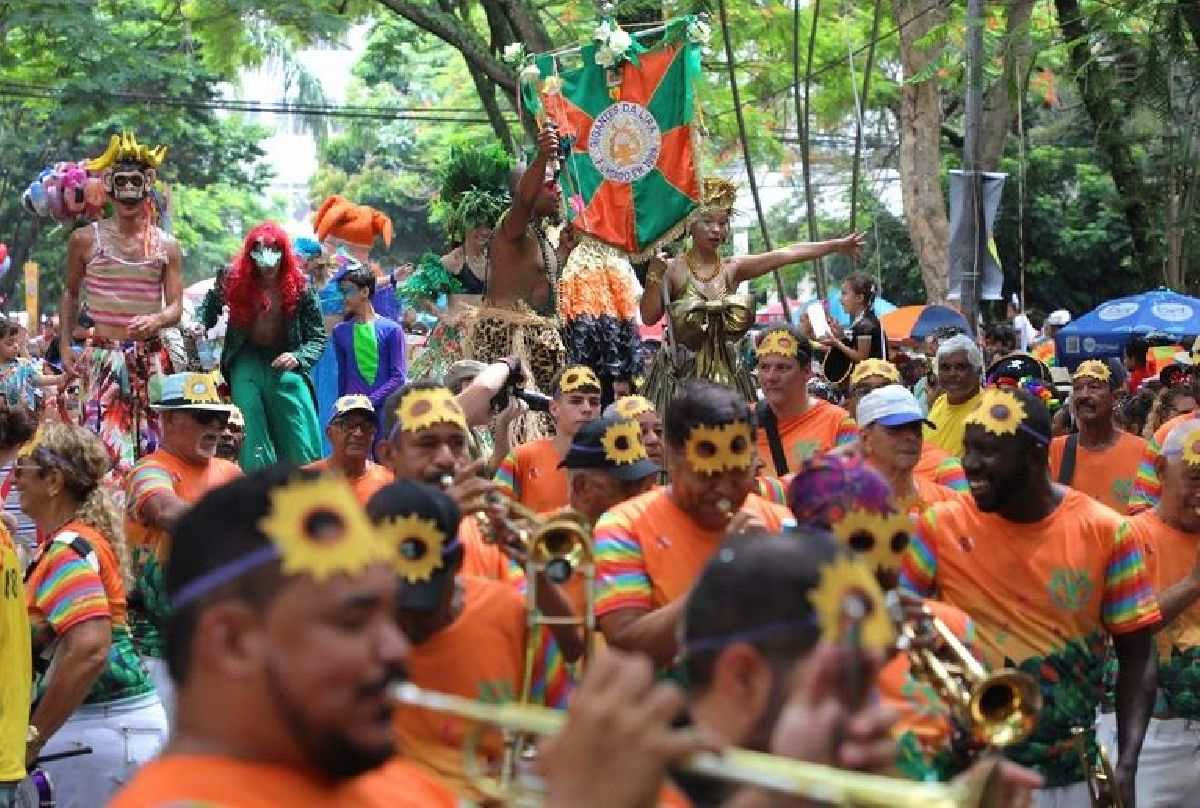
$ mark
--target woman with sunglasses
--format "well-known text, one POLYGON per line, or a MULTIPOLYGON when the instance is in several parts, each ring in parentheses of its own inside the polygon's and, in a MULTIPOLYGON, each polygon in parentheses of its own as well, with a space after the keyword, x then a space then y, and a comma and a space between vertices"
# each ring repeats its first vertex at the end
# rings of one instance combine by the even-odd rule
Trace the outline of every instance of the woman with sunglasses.
POLYGON ((166 716, 151 679, 135 651, 126 617, 126 588, 129 577, 129 559, 120 511, 101 483, 112 462, 105 446, 94 433, 74 425, 54 424, 45 426, 35 447, 15 465, 22 509, 33 519, 43 537, 25 583, 35 667, 35 698, 28 734, 27 763, 90 746, 90 754, 42 764, 55 784, 58 808, 102 805, 144 763, 156 755, 167 738, 166 716))

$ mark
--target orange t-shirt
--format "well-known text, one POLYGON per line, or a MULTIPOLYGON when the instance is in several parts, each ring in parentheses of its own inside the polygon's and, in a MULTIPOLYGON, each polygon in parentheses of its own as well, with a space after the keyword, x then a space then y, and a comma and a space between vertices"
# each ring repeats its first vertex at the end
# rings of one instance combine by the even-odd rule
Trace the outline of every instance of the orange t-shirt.
POLYGON ((918 517, 927 509, 938 503, 955 501, 965 497, 969 499, 970 493, 965 494, 935 483, 914 476, 913 481, 916 492, 915 496, 908 498, 905 504, 911 517, 918 517))
MULTIPOLYGON (((1112 508, 1122 515, 1128 513, 1130 497, 1136 473, 1147 441, 1118 429, 1116 442, 1108 448, 1100 451, 1089 450, 1081 445, 1077 445, 1075 470, 1070 486, 1112 508)), ((1052 478, 1057 481, 1061 470, 1067 437, 1059 436, 1052 440, 1049 453, 1050 471, 1052 478)))
POLYGON ((495 479, 504 493, 534 511, 540 513, 563 507, 569 503, 568 478, 566 469, 557 468, 562 459, 549 437, 515 447, 503 460, 497 470, 495 479))
MULTIPOLYGON (((648 611, 667 605, 683 595, 692 587, 705 564, 725 538, 725 532, 703 530, 674 503, 666 489, 659 489, 639 496, 618 505, 602 515, 595 528, 595 550, 597 562, 598 594, 596 601, 597 618, 629 607, 648 611)), ((785 520, 795 520, 790 511, 750 493, 742 507, 759 518, 767 530, 778 531, 785 520)))
POLYGON ((486 543, 477 520, 469 516, 460 521, 458 537, 464 548, 463 564, 460 574, 492 580, 513 583, 519 586, 524 579, 523 571, 502 552, 497 545, 486 543))
POLYGON ((141 767, 130 782, 108 803, 109 808, 163 808, 170 805, 210 805, 222 808, 278 808, 282 806, 337 806, 337 785, 324 778, 277 765, 249 762, 214 756, 168 754, 141 767))
POLYGON ((406 760, 395 758, 378 768, 356 778, 339 792, 339 805, 358 808, 456 808, 458 802, 453 792, 423 767, 406 760))
MULTIPOLYGON (((353 478, 347 478, 353 489, 357 500, 365 507, 368 502, 375 492, 394 481, 394 475, 384 467, 368 459, 363 474, 353 478)), ((340 471, 332 463, 332 458, 326 458, 307 465, 303 468, 320 471, 340 471)))
MULTIPOLYGON (((451 624, 421 644, 413 645, 405 665, 411 681, 422 688, 492 703, 516 701, 521 691, 527 631, 525 601, 507 584, 464 576, 459 579, 466 588, 461 612, 451 624)), ((478 798, 464 775, 462 744, 469 724, 461 719, 417 707, 400 706, 394 720, 402 756, 425 767, 461 797, 478 798)), ((566 680, 560 654, 556 661, 546 658, 550 632, 540 632, 546 639, 538 658, 544 660, 540 676, 536 670, 531 692, 533 703, 565 708, 566 680)), ((487 735, 482 750, 489 760, 500 761, 504 751, 497 736, 487 735)))
POLYGON ((197 502, 209 491, 241 476, 242 472, 236 464, 220 458, 213 458, 203 465, 192 464, 167 451, 159 449, 139 460, 130 470, 126 479, 126 536, 131 547, 145 547, 150 549, 159 563, 164 563, 168 554, 169 532, 145 525, 142 520, 146 503, 161 492, 171 494, 189 503, 197 502))
MULTIPOLYGON (((858 427, 847 411, 822 399, 810 399, 810 407, 801 415, 779 420, 778 429, 781 444, 789 466, 788 472, 795 472, 803 462, 819 452, 823 452, 856 441, 858 434, 858 427)), ((758 456, 764 462, 763 475, 781 476, 774 463, 766 431, 760 426, 757 433, 757 444, 758 456)))
POLYGON ((961 492, 970 490, 960 460, 932 442, 923 441, 921 455, 912 472, 914 479, 923 480, 961 492))

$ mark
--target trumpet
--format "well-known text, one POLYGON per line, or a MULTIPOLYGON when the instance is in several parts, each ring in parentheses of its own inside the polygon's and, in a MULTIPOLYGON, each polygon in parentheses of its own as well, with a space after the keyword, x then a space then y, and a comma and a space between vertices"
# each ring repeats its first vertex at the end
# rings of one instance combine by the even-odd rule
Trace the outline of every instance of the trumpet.
POLYGON ((1096 808, 1124 808, 1124 803, 1116 789, 1113 771, 1104 748, 1098 746, 1097 753, 1094 757, 1088 754, 1086 731, 1081 727, 1072 727, 1071 732, 1073 745, 1082 765, 1091 803, 1096 808))
MULTIPOLYGON (((922 783, 857 772, 735 748, 720 755, 701 753, 689 757, 680 768, 684 771, 750 787, 756 787, 790 795, 863 808, 969 808, 983 804, 996 786, 996 775, 976 778, 970 786, 962 782, 946 784, 922 783)), ((431 691, 406 682, 391 686, 391 696, 400 703, 455 716, 481 726, 491 726, 528 736, 552 736, 563 728, 567 720, 565 712, 530 705, 485 703, 431 691)), ((479 733, 468 733, 464 747, 464 761, 468 777, 491 798, 512 805, 538 804, 538 785, 500 788, 481 777, 481 765, 475 747, 479 733)))
POLYGON ((909 655, 914 675, 930 684, 972 742, 985 746, 1004 747, 1018 743, 1033 733, 1042 704, 1040 691, 1035 681, 1027 674, 1010 669, 988 672, 945 624, 924 607, 920 617, 915 619, 908 617, 896 592, 888 592, 889 611, 900 632, 899 647, 909 655))

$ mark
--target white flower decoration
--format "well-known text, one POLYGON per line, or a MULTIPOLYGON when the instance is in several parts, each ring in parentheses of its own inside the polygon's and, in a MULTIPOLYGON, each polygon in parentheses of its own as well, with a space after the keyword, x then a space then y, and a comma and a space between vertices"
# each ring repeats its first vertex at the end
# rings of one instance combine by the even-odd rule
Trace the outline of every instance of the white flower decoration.
POLYGON ((595 55, 595 61, 597 65, 607 68, 613 66, 616 61, 616 54, 606 46, 603 45, 597 48, 595 55))
POLYGON ((707 23, 702 20, 697 19, 688 24, 686 33, 689 40, 697 44, 706 44, 710 41, 711 35, 711 28, 707 23))
POLYGON ((535 84, 540 78, 540 71, 536 64, 528 63, 521 71, 519 75, 520 81, 525 84, 535 84))
POLYGON ((504 47, 502 54, 502 60, 508 63, 514 64, 522 60, 525 54, 523 42, 513 42, 504 47))
POLYGON ((632 38, 624 29, 616 28, 609 37, 608 42, 608 46, 614 51, 619 54, 623 54, 628 50, 632 43, 632 38))
POLYGON ((614 24, 610 21, 605 20, 593 31, 593 37, 596 41, 603 42, 607 41, 615 29, 614 24))

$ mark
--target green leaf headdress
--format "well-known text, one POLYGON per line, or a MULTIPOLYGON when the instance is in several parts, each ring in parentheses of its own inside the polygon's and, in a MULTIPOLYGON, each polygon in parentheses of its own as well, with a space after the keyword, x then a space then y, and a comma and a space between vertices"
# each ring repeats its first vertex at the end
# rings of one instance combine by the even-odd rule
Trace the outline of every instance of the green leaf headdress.
POLYGON ((430 220, 444 229, 452 241, 461 242, 468 230, 477 227, 494 225, 511 203, 509 180, 513 165, 512 157, 498 143, 482 147, 452 147, 448 159, 436 170, 440 196, 432 203, 430 220))

